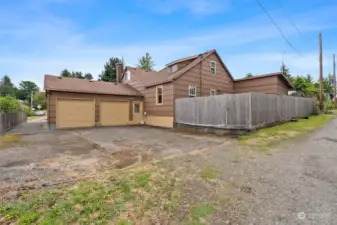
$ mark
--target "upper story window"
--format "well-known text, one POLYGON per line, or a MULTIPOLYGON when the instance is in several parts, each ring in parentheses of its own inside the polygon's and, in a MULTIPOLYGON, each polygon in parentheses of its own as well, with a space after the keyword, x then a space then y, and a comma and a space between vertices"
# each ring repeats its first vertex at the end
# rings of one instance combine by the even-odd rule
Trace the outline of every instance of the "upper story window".
POLYGON ((196 97, 196 87, 192 86, 189 86, 189 91, 188 89, 189 97, 196 97))
POLYGON ((178 68, 177 64, 173 64, 175 65, 172 65, 168 67, 168 71, 169 73, 173 73, 177 71, 178 69, 178 68))
POLYGON ((163 104, 163 86, 157 86, 156 89, 156 104, 159 105, 163 104))
POLYGON ((125 75, 125 79, 126 81, 131 80, 131 72, 130 71, 126 71, 125 75))
POLYGON ((217 91, 215 89, 211 89, 210 92, 210 96, 214 96, 217 95, 217 91))
POLYGON ((214 61, 210 61, 210 71, 212 74, 216 74, 216 62, 214 61))

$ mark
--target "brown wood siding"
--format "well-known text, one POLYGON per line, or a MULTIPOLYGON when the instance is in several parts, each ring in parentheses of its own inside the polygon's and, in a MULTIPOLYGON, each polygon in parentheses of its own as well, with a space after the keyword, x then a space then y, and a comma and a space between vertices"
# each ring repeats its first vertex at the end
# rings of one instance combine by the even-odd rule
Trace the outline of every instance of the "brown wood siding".
POLYGON ((176 80, 173 82, 174 86, 174 98, 184 98, 188 97, 188 90, 189 86, 193 86, 196 87, 197 91, 197 96, 200 96, 200 91, 201 71, 201 62, 200 62, 192 68, 182 75, 176 80))
POLYGON ((249 80, 235 81, 234 84, 234 92, 236 93, 253 92, 257 92, 269 94, 278 94, 278 86, 277 77, 275 76, 273 77, 266 77, 258 79, 249 80))
POLYGON ((48 123, 51 124, 56 124, 56 101, 58 98, 79 99, 94 99, 95 101, 95 122, 99 122, 100 120, 100 102, 103 101, 128 101, 126 102, 137 100, 142 100, 142 97, 119 96, 109 95, 97 94, 81 93, 65 92, 49 91, 48 94, 48 123))
POLYGON ((281 78, 278 77, 278 94, 281 95, 288 95, 289 88, 288 87, 281 79, 281 78))
POLYGON ((186 60, 188 61, 184 61, 176 64, 178 68, 178 70, 182 69, 192 62, 194 60, 186 60))
POLYGON ((157 105, 156 102, 156 86, 151 87, 146 89, 145 91, 144 98, 144 112, 147 112, 148 117, 149 116, 159 116, 172 117, 173 115, 173 87, 172 83, 166 83, 168 84, 163 84, 163 104, 161 105, 157 105))
POLYGON ((183 98, 188 97, 188 89, 189 85, 197 87, 197 96, 210 96, 210 90, 213 89, 217 90, 217 94, 233 93, 233 83, 229 75, 224 68, 221 63, 215 52, 208 57, 185 73, 176 80, 174 82, 174 98, 183 98), (212 61, 216 62, 216 74, 212 74, 210 71, 210 62, 212 61))
POLYGON ((233 93, 234 86, 233 88, 233 82, 226 70, 215 53, 214 53, 202 61, 202 96, 206 96, 210 95, 210 90, 213 89, 217 90, 217 94, 232 93, 233 93), (216 62, 216 74, 211 73, 210 70, 210 62, 212 61, 216 62))

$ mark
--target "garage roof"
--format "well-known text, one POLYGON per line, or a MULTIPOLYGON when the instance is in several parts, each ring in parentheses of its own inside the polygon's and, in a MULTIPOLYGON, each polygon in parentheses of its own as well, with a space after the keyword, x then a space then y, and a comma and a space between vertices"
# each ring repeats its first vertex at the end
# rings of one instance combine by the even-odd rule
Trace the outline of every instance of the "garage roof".
POLYGON ((138 91, 129 85, 125 84, 116 84, 111 82, 95 81, 90 81, 85 79, 71 78, 57 76, 51 75, 45 75, 44 80, 44 89, 47 90, 59 91, 68 92, 93 93, 102 94, 119 95, 128 96, 142 96, 142 94, 138 91))

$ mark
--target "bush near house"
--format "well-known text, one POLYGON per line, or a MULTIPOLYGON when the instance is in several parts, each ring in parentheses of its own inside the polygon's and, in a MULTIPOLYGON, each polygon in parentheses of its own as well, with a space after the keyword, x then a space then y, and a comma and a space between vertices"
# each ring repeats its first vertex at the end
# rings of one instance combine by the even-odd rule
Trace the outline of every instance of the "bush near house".
POLYGON ((15 112, 20 111, 22 108, 19 102, 19 101, 14 98, 9 96, 4 96, 6 97, 0 97, 0 113, 4 113, 15 112))

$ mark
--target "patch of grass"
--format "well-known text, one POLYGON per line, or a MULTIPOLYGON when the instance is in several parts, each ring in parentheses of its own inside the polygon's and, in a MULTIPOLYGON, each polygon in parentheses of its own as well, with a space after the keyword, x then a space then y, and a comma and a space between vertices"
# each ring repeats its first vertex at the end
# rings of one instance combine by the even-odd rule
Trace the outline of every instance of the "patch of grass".
POLYGON ((190 215, 185 223, 185 225, 202 225, 206 224, 206 223, 205 219, 213 213, 215 209, 213 205, 211 203, 205 202, 204 203, 200 203, 194 206, 191 210, 190 215))
POLYGON ((0 140, 0 147, 3 147, 16 146, 21 144, 21 136, 18 134, 7 134, 3 136, 2 137, 0 140))
POLYGON ((27 119, 28 121, 40 118, 44 117, 44 115, 42 116, 29 116, 27 119))
POLYGON ((131 172, 120 173, 107 178, 103 180, 92 180, 82 181, 70 186, 59 186, 57 190, 52 189, 36 192, 32 191, 22 195, 19 200, 5 203, 0 203, 0 221, 9 222, 28 225, 33 224, 51 225, 55 224, 105 224, 109 222, 113 222, 113 224, 126 225, 136 224, 138 220, 144 217, 159 214, 158 212, 170 215, 176 207, 176 202, 178 202, 179 194, 178 184, 175 180, 174 174, 154 171, 147 171, 134 174, 131 172))
POLYGON ((151 173, 145 172, 146 173, 141 173, 137 174, 135 178, 136 182, 136 185, 139 187, 148 188, 149 186, 149 182, 151 177, 151 173))
POLYGON ((205 179, 216 179, 217 177, 218 171, 216 169, 208 168, 204 170, 203 170, 201 174, 201 177, 205 179))
POLYGON ((214 209, 214 206, 212 204, 208 203, 201 203, 192 208, 192 217, 199 218, 205 217, 213 213, 214 209))
POLYGON ((336 116, 333 114, 323 114, 317 115, 312 116, 307 119, 300 119, 296 122, 289 122, 278 125, 271 127, 261 129, 249 135, 243 135, 238 137, 239 144, 242 145, 250 146, 259 150, 263 152, 267 152, 270 147, 275 145, 286 139, 293 139, 310 132, 324 125, 331 119, 336 116))
POLYGON ((126 220, 122 220, 124 219, 120 220, 117 222, 117 225, 132 225, 132 223, 130 221, 126 220))

